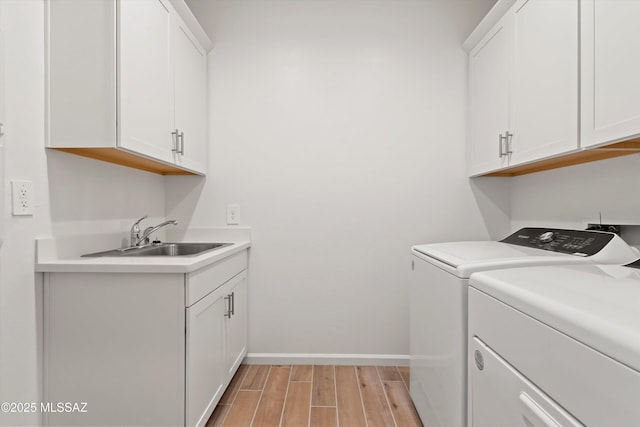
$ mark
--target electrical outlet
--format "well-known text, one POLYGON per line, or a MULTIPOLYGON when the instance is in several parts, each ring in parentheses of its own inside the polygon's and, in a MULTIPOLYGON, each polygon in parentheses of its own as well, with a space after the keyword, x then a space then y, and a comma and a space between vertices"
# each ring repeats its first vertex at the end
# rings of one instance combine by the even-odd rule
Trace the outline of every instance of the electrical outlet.
POLYGON ((235 225, 239 224, 240 205, 228 205, 227 208, 227 224, 230 225, 235 225))
POLYGON ((31 181, 21 180, 11 180, 12 192, 12 212, 14 216, 30 216, 34 214, 33 189, 33 184, 31 181))

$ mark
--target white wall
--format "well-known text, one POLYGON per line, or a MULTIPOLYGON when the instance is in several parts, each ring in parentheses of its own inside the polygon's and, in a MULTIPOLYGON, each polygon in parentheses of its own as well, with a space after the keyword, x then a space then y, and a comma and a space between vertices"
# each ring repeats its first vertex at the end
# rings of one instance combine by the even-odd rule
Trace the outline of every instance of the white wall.
POLYGON ((512 178, 511 212, 512 216, 512 227, 516 229, 528 225, 545 225, 550 226, 582 228, 590 221, 598 220, 600 212, 604 223, 640 224, 640 197, 637 196, 640 179, 640 156, 635 154, 627 156, 512 178))
MULTIPOLYGON (((42 0, 0 0, 0 25, 5 35, 6 87, 0 94, 6 106, 5 241, 0 250, 0 401, 39 401, 41 389, 41 285, 33 270, 35 237, 124 230, 141 214, 150 214, 150 222, 168 216, 196 225, 223 225, 226 204, 240 203, 242 222, 255 227, 251 271, 251 352, 290 352, 407 354, 407 303, 408 247, 417 242, 480 238, 496 232, 509 211, 503 181, 484 181, 471 187, 464 174, 465 56, 458 46, 493 1, 468 0, 390 1, 214 1, 216 48, 211 56, 211 172, 208 178, 165 177, 56 152, 47 152, 44 148, 44 40, 42 0), (26 179, 34 182, 36 205, 34 217, 10 217, 9 180, 26 179)), ((38 425, 39 414, 0 414, 0 425, 38 425)))
POLYGON ((210 56, 210 172, 207 178, 172 177, 167 180, 167 216, 198 226, 225 224, 226 204, 240 204, 242 223, 254 227, 250 271, 250 353, 408 354, 408 313, 409 247, 415 243, 480 238, 509 229, 508 194, 503 180, 485 180, 471 187, 464 170, 466 83, 466 55, 459 46, 493 2, 464 0, 348 0, 334 1, 264 0, 187 1, 206 26, 216 45, 210 56))
MULTIPOLYGON (((4 32, 5 54, 5 89, 0 91, 6 109, 6 125, 5 210, 2 214, 6 232, 4 244, 0 248, 0 402, 39 402, 41 390, 41 373, 40 358, 42 333, 41 322, 41 283, 34 271, 34 239, 40 236, 77 234, 126 230, 136 216, 148 213, 154 219, 164 218, 164 177, 58 152, 45 152, 44 143, 44 10, 42 0, 0 0, 0 26, 4 32), (11 217, 10 212, 10 179, 26 179, 34 182, 36 208, 34 217, 11 217)), ((0 425, 39 425, 39 414, 12 414, 0 413, 0 425)))

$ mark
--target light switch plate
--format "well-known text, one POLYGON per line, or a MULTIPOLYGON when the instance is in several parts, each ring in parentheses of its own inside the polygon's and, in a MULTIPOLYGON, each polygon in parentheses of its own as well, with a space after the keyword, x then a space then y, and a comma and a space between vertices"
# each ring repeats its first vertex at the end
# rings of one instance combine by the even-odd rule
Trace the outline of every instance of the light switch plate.
POLYGON ((21 180, 11 180, 12 194, 12 214, 15 216, 30 216, 34 214, 33 188, 33 184, 31 181, 21 180))
POLYGON ((238 205, 228 205, 227 208, 227 224, 230 225, 238 225, 239 223, 240 206, 238 205))

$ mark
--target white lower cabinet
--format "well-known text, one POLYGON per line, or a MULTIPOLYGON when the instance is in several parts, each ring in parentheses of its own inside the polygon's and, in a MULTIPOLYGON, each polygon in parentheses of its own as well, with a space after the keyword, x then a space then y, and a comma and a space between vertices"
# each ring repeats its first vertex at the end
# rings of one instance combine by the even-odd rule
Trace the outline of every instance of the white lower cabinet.
POLYGON ((241 314, 247 312, 247 281, 246 274, 236 276, 236 277, 230 281, 226 287, 227 297, 230 298, 231 306, 230 315, 226 317, 225 328, 225 367, 227 376, 233 376, 243 359, 247 351, 247 316, 241 314))
POLYGON ((148 426, 204 426, 246 353, 247 323, 247 251, 243 251, 192 273, 44 273, 44 405, 51 403, 53 409, 58 402, 78 403, 85 411, 49 411, 43 414, 44 424, 54 426, 120 426, 125 425, 148 426))
POLYGON ((224 318, 226 307, 226 302, 222 291, 214 291, 192 306, 187 308, 187 317, 186 356, 187 360, 186 375, 186 419, 188 425, 204 425, 224 390, 224 383, 226 378, 224 353, 225 331, 224 318))
POLYGON ((186 382, 187 426, 205 425, 225 389, 227 382, 234 374, 246 354, 247 323, 246 308, 246 273, 242 272, 230 280, 225 285, 206 296, 187 309, 186 319, 187 323, 186 351, 187 365, 186 382))

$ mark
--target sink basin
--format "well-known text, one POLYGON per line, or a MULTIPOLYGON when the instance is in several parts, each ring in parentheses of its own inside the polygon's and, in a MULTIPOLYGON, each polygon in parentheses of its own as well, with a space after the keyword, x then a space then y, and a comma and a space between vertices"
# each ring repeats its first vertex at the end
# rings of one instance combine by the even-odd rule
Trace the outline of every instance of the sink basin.
POLYGON ((233 243, 163 243, 158 245, 152 246, 128 248, 118 249, 100 252, 82 255, 82 257, 154 257, 161 256, 165 257, 188 256, 192 256, 199 255, 203 253, 223 248, 233 243))

